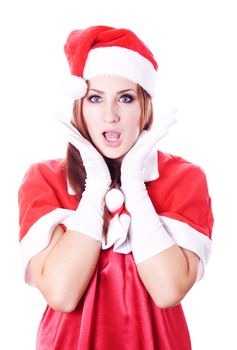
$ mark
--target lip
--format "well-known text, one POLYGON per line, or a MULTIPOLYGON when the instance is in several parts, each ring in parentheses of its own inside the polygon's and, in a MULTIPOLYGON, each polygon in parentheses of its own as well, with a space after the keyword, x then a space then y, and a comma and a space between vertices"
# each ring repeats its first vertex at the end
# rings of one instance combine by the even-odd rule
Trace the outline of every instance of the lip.
POLYGON ((113 130, 107 130, 102 133, 104 144, 108 147, 119 147, 121 144, 122 143, 121 132, 113 130))

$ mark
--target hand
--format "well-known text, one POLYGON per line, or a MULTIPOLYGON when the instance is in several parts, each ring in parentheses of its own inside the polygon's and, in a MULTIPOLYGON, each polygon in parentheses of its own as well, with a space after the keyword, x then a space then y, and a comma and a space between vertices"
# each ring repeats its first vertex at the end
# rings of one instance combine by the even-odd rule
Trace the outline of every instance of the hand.
POLYGON ((67 140, 69 142, 79 151, 86 171, 87 179, 92 178, 94 181, 96 177, 100 182, 103 181, 109 186, 111 182, 111 177, 107 166, 105 162, 103 157, 91 143, 83 137, 77 129, 69 122, 64 119, 60 119, 60 121, 63 125, 66 132, 67 140))
POLYGON ((135 144, 125 156, 122 162, 121 169, 121 187, 125 197, 125 204, 131 216, 131 219, 129 235, 133 254, 136 264, 138 264, 175 244, 162 225, 158 215, 155 210, 146 190, 145 182, 145 172, 150 163, 149 155, 155 146, 163 136, 167 134, 168 129, 175 121, 172 114, 169 115, 161 119, 156 128, 150 131, 143 131, 135 144))
POLYGON ((111 184, 111 178, 109 170, 102 156, 90 142, 84 138, 72 124, 61 118, 61 122, 64 127, 64 132, 66 129, 67 142, 69 142, 77 148, 80 153, 87 176, 85 189, 80 200, 78 207, 63 223, 66 227, 66 229, 76 231, 87 235, 99 241, 102 241, 103 214, 104 212, 104 197, 111 184))
MULTIPOLYGON (((142 131, 139 136, 135 144, 125 156, 122 163, 121 170, 121 179, 122 183, 132 179, 140 179, 141 181, 145 181, 147 176, 147 170, 151 165, 151 154, 160 140, 165 136, 168 132, 169 127, 173 125, 176 121, 173 114, 177 111, 173 111, 166 115, 159 120, 157 124, 152 130, 148 131, 142 131)), ((158 176, 153 175, 157 173, 156 168, 150 170, 150 176, 152 180, 158 176)), ((153 168, 155 166, 158 164, 153 164, 153 168)))

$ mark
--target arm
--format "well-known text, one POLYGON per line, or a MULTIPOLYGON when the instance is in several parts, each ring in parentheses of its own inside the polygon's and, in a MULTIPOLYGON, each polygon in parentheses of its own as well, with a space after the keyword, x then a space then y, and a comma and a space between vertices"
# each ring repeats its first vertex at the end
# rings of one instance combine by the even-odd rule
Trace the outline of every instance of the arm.
POLYGON ((171 307, 181 302, 181 301, 196 281, 199 263, 199 257, 194 253, 186 249, 183 249, 175 245, 146 260, 137 265, 137 268, 141 279, 145 287, 157 305, 162 308, 171 307))
POLYGON ((180 248, 173 240, 165 229, 159 218, 148 195, 144 184, 135 183, 131 184, 129 179, 128 183, 124 182, 124 191, 126 195, 126 205, 131 215, 130 234, 131 245, 135 261, 136 262, 139 274, 144 285, 156 304, 160 307, 171 307, 179 303, 193 285, 197 278, 199 262, 199 257, 194 253, 186 249, 180 248))
POLYGON ((131 215, 130 238, 132 250, 139 274, 146 288, 157 305, 161 307, 168 307, 173 306, 180 302, 196 280, 199 262, 199 258, 193 252, 178 247, 163 226, 158 215, 155 210, 146 190, 144 182, 144 170, 147 166, 147 156, 154 146, 165 133, 166 128, 161 126, 158 130, 141 134, 137 142, 124 158, 121 168, 121 175, 122 189, 124 193, 126 202, 126 206, 131 215))
POLYGON ((97 263, 101 246, 103 222, 104 197, 110 186, 111 180, 110 174, 106 164, 100 153, 70 124, 65 122, 69 140, 80 152, 86 172, 86 178, 85 189, 80 200, 78 207, 75 211, 62 222, 66 228, 66 233, 59 225, 55 229, 50 243, 48 247, 31 260, 31 272, 35 283, 45 297, 50 306, 58 310, 68 312, 72 311, 77 305, 89 283, 97 263))
POLYGON ((54 231, 53 235, 48 247, 31 259, 30 266, 32 278, 36 286, 43 295, 49 305, 56 310, 63 312, 70 312, 75 309, 89 283, 95 269, 99 256, 101 244, 100 242, 86 235, 73 231, 68 231, 64 232, 60 225, 54 231))

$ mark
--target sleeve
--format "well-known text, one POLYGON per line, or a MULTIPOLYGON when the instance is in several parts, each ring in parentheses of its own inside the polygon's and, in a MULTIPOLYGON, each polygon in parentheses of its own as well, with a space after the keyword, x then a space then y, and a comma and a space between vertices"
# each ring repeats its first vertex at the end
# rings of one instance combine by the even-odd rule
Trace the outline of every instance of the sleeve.
POLYGON ((67 209, 67 196, 63 188, 63 183, 56 173, 51 170, 46 164, 33 164, 26 173, 18 193, 19 213, 20 235, 20 251, 22 256, 25 281, 30 284, 33 284, 30 276, 29 263, 30 259, 38 253, 47 247, 50 241, 54 228, 64 220, 72 211, 71 209, 67 209))
POLYGON ((199 256, 201 262, 200 266, 198 280, 202 277, 206 265, 210 257, 211 249, 211 240, 213 224, 213 217, 211 205, 211 200, 209 195, 206 177, 202 169, 179 158, 173 157, 160 173, 160 177, 157 182, 157 185, 152 185, 150 191, 154 207, 155 207, 165 228, 177 245, 183 248, 191 250, 199 256))

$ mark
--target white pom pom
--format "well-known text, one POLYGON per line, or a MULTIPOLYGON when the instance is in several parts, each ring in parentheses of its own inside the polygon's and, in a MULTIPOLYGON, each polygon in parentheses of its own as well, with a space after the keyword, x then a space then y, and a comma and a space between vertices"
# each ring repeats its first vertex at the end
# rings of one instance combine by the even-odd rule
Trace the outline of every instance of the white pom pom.
POLYGON ((88 87, 86 81, 80 77, 73 75, 69 75, 63 82, 63 89, 66 95, 72 98, 73 99, 79 99, 85 96, 87 92, 88 87))
POLYGON ((116 189, 112 189, 108 192, 107 193, 105 199, 106 205, 109 211, 112 213, 121 207, 124 201, 124 197, 122 192, 120 190, 116 189))

